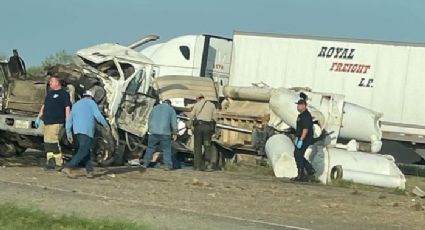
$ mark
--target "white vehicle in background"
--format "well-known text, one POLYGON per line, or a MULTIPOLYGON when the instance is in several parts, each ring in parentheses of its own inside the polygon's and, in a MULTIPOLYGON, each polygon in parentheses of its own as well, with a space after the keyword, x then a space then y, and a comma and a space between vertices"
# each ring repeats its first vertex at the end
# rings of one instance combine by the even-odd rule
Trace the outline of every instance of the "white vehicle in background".
MULTIPOLYGON (((155 71, 157 77, 173 75, 208 77, 214 79, 220 89, 228 83, 230 68, 232 45, 232 39, 210 35, 186 35, 177 37, 165 42, 143 47, 140 52, 145 56, 152 60, 156 67, 155 71)), ((140 44, 133 44, 128 47, 137 48, 140 44)), ((221 95, 221 90, 219 94, 221 95)))
POLYGON ((395 159, 400 160, 406 157, 405 162, 425 161, 417 155, 408 158, 408 151, 414 150, 425 159, 425 108, 421 103, 425 95, 423 88, 425 71, 425 44, 416 44, 406 43, 317 37, 288 35, 265 34, 242 32, 234 32, 229 86, 242 87, 262 82, 271 87, 300 88, 308 88, 315 92, 331 93, 344 95, 347 101, 367 108, 383 114, 381 121, 382 137, 384 142, 383 150, 393 153, 402 153, 395 159), (396 150, 397 145, 404 150, 396 150))

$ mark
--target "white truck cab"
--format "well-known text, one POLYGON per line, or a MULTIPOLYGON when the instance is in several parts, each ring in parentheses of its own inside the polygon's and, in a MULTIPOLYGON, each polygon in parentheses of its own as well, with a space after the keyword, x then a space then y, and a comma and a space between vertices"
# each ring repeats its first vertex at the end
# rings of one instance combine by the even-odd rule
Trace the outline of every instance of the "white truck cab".
POLYGON ((154 44, 146 47, 141 50, 141 53, 152 60, 157 67, 156 74, 158 77, 170 75, 182 75, 189 76, 210 77, 216 82, 219 87, 219 95, 221 95, 221 88, 228 84, 229 79, 232 45, 232 40, 228 38, 210 35, 187 35, 183 36, 177 37, 163 43, 154 44))

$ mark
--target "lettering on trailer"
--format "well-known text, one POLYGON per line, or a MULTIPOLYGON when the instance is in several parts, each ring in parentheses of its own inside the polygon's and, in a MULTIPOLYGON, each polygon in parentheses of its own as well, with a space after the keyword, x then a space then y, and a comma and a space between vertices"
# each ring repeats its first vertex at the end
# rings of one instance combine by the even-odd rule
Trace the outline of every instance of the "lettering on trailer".
MULTIPOLYGON (((321 58, 349 60, 353 60, 355 56, 356 49, 352 49, 340 47, 332 47, 322 46, 317 57, 321 58)), ((367 74, 371 68, 371 66, 366 64, 362 64, 350 63, 340 61, 336 61, 331 64, 329 71, 334 72, 339 72, 359 74, 367 74)), ((360 87, 373 87, 373 83, 374 79, 370 78, 361 78, 361 79, 358 85, 360 87)))

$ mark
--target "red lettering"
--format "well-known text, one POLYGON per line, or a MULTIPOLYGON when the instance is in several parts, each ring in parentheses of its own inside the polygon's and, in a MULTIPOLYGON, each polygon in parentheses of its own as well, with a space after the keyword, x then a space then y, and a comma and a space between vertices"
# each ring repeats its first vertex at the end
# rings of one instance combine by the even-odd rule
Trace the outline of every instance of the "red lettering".
POLYGON ((347 63, 333 62, 330 67, 329 71, 338 72, 354 73, 365 74, 371 69, 371 66, 369 65, 357 64, 347 63))
POLYGON ((363 73, 364 74, 366 74, 369 69, 370 69, 370 65, 365 65, 364 68, 365 66, 363 73))
POLYGON ((345 72, 349 72, 352 65, 352 64, 345 63, 344 66, 343 70, 341 71, 345 72))
POLYGON ((358 64, 354 64, 353 67, 352 67, 350 72, 354 73, 356 70, 358 66, 358 64))

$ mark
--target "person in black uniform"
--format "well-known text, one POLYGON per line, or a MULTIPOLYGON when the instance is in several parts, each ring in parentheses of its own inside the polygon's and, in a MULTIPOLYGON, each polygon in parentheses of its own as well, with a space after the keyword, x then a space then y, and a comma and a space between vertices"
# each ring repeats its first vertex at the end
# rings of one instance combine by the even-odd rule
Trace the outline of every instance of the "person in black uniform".
POLYGON ((292 177, 292 181, 296 181, 301 182, 306 181, 314 175, 315 171, 310 162, 305 159, 304 155, 306 150, 313 142, 313 121, 312 117, 310 113, 307 109, 307 104, 305 98, 300 100, 296 103, 297 105, 297 109, 300 114, 298 115, 296 127, 296 138, 294 143, 295 147, 294 156, 298 171, 297 177, 293 178, 292 177), (306 169, 308 177, 304 174, 306 169))
POLYGON ((26 75, 26 70, 25 63, 21 57, 19 55, 17 50, 15 48, 13 51, 13 57, 12 55, 9 59, 8 66, 11 73, 12 77, 21 77, 26 75))

